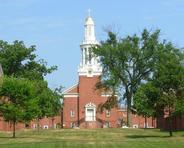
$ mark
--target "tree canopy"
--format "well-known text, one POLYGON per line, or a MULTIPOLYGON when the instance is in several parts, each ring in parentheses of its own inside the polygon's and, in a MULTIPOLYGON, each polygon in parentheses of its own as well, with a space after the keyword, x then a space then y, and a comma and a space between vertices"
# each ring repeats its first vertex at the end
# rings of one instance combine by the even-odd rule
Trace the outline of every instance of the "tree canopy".
POLYGON ((41 59, 37 59, 37 55, 35 54, 36 48, 35 46, 26 47, 23 41, 14 41, 13 44, 8 44, 10 43, 1 40, 0 43, 0 62, 2 66, 4 74, 10 76, 18 77, 27 78, 31 80, 44 80, 44 76, 45 76, 50 73, 57 69, 57 66, 52 66, 49 68, 47 68, 47 64, 45 60, 41 59))
POLYGON ((154 68, 152 73, 152 77, 145 84, 141 85, 137 92, 136 91, 135 100, 135 104, 134 104, 137 109, 138 113, 142 115, 148 116, 146 110, 148 109, 152 111, 153 115, 160 116, 167 115, 169 120, 170 136, 172 136, 172 116, 177 113, 183 114, 183 110, 184 111, 182 106, 184 101, 184 97, 183 93, 184 89, 184 78, 183 80, 184 72, 184 68, 182 64, 182 62, 184 59, 184 55, 182 50, 175 47, 174 47, 172 43, 168 42, 169 43, 165 42, 162 44, 160 44, 156 50, 155 55, 156 59, 154 64, 154 68))
POLYGON ((61 106, 61 101, 62 97, 56 90, 52 90, 48 87, 48 83, 44 79, 43 77, 57 69, 57 66, 52 66, 48 68, 46 62, 42 59, 38 59, 35 53, 36 49, 35 46, 26 47, 22 41, 15 41, 11 44, 4 41, 0 41, 0 62, 2 66, 4 75, 2 78, 2 82, 0 88, 0 112, 5 120, 13 122, 14 128, 14 138, 15 136, 15 123, 20 122, 28 122, 34 119, 40 119, 44 117, 52 117, 58 114, 60 110, 61 106))
POLYGON ((110 89, 120 93, 127 102, 127 125, 130 126, 131 124, 131 111, 133 100, 134 95, 141 82, 148 80, 153 70, 155 60, 154 53, 159 44, 159 29, 152 33, 148 32, 145 28, 140 37, 136 35, 130 36, 123 38, 117 38, 117 35, 112 32, 108 32, 108 38, 106 41, 102 41, 101 44, 94 48, 93 49, 94 54, 99 57, 100 62, 103 68, 103 74, 101 80, 99 84, 97 84, 97 88, 110 88, 110 89))
POLYGON ((13 123, 13 137, 15 137, 15 124, 18 122, 30 121, 31 120, 34 118, 35 106, 36 106, 35 93, 35 88, 33 84, 29 80, 16 78, 10 77, 4 77, 3 80, 2 84, 0 86, 0 98, 1 96, 0 103, 0 112, 6 121, 11 121, 9 122, 13 123))

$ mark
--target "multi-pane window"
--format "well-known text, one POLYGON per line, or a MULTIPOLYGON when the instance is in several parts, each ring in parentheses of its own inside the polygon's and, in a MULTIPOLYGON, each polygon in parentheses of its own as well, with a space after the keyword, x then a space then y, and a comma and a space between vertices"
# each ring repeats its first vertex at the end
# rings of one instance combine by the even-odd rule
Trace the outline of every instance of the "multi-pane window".
POLYGON ((85 121, 96 121, 96 105, 90 102, 91 103, 86 104, 85 107, 85 121))
POLYGON ((70 112, 70 117, 74 117, 75 113, 72 109, 70 112))
POLYGON ((74 128, 75 127, 75 123, 73 122, 70 123, 70 128, 74 128))
POLYGON ((110 117, 111 112, 109 111, 111 110, 106 110, 106 117, 110 117))
POLYGON ((95 117, 96 119, 95 115, 94 110, 95 112, 94 108, 88 108, 86 111, 86 121, 95 121, 95 117))
POLYGON ((105 122, 105 127, 108 128, 110 127, 110 122, 105 122))

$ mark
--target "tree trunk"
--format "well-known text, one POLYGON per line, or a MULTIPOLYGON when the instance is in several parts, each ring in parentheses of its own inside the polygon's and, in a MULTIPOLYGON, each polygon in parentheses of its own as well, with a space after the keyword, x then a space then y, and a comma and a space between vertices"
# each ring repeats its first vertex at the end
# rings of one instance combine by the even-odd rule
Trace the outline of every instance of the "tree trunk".
POLYGON ((39 121, 39 119, 37 119, 37 132, 39 133, 40 126, 39 121))
POLYGON ((147 117, 145 115, 145 128, 147 128, 147 117))
POLYGON ((14 119, 13 124, 13 138, 15 138, 15 133, 16 121, 14 119))
POLYGON ((131 127, 131 99, 129 98, 127 98, 127 126, 130 127, 131 127))
POLYGON ((171 138, 173 136, 172 131, 172 119, 169 115, 169 134, 171 138))
POLYGON ((52 119, 52 129, 54 129, 54 117, 52 117, 51 121, 52 119))
POLYGON ((61 108, 61 128, 63 128, 63 108, 61 108))
POLYGON ((171 138, 173 136, 172 131, 172 118, 170 108, 169 106, 169 134, 171 138))

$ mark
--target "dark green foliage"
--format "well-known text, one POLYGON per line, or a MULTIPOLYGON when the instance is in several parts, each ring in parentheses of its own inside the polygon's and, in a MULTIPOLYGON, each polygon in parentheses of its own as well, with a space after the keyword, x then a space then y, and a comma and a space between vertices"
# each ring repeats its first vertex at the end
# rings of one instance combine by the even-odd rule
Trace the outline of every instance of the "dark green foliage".
POLYGON ((159 89, 153 86, 154 85, 150 82, 146 83, 148 84, 144 84, 139 87, 136 94, 135 93, 134 100, 134 106, 136 109, 136 113, 145 117, 153 117, 157 116, 154 114, 156 114, 155 110, 156 106, 155 102, 157 101, 159 94, 159 89))
POLYGON ((18 122, 24 122, 28 123, 31 120, 36 119, 40 119, 44 117, 52 117, 58 114, 60 110, 61 106, 61 102, 62 96, 56 91, 51 90, 48 86, 47 82, 45 82, 43 77, 49 74, 58 68, 54 66, 47 68, 47 63, 42 59, 37 61, 37 57, 35 53, 36 49, 35 46, 26 47, 22 41, 14 41, 13 44, 8 44, 10 43, 4 41, 0 41, 0 62, 2 66, 5 77, 1 83, 0 92, 1 90, 0 99, 0 103, 1 107, 0 112, 7 121, 11 121, 14 125, 18 122))
POLYGON ((183 52, 179 49, 175 48, 171 43, 167 43, 165 42, 161 44, 160 43, 156 50, 155 55, 156 58, 155 63, 154 70, 152 73, 152 77, 147 84, 142 85, 138 90, 135 96, 135 106, 137 109, 138 113, 147 116, 148 111, 152 111, 154 115, 159 116, 165 114, 167 114, 170 128, 170 136, 172 136, 172 116, 177 114, 175 113, 182 114, 183 114, 183 106, 182 108, 184 97, 183 93, 184 87, 184 78, 183 80, 184 72, 184 68, 181 63, 182 60, 183 62, 184 56, 183 52))
POLYGON ((52 90, 47 87, 47 83, 42 81, 36 82, 35 81, 35 85, 37 97, 37 105, 38 107, 37 118, 40 119, 46 116, 47 117, 52 117, 58 114, 61 107, 61 102, 62 96, 57 92, 52 90))
POLYGON ((142 82, 148 80, 153 69, 155 60, 154 54, 155 50, 158 46, 159 42, 159 30, 152 33, 150 33, 145 29, 140 37, 136 35, 130 36, 123 38, 118 39, 114 33, 110 32, 108 34, 108 39, 93 49, 95 55, 100 56, 100 62, 103 67, 103 73, 100 84, 97 84, 97 88, 102 89, 103 87, 106 91, 108 89, 112 91, 113 90, 120 93, 123 97, 123 99, 126 99, 127 105, 127 125, 131 125, 131 116, 130 118, 131 111, 131 107, 134 95, 137 89, 142 82))
POLYGON ((17 77, 27 78, 31 80, 43 80, 45 75, 46 75, 57 69, 56 65, 49 68, 47 68, 47 64, 43 59, 37 60, 36 59, 37 57, 35 53, 34 53, 36 50, 35 46, 26 47, 22 41, 14 41, 13 44, 8 44, 10 43, 1 40, 0 43, 0 62, 1 64, 5 75, 17 77))
POLYGON ((13 137, 15 137, 15 125, 18 121, 19 122, 29 121, 34 118, 34 112, 36 104, 35 95, 35 90, 34 86, 29 80, 17 78, 9 77, 5 77, 3 78, 3 82, 0 86, 0 112, 6 121, 11 121, 9 122, 13 123, 14 129, 13 137))

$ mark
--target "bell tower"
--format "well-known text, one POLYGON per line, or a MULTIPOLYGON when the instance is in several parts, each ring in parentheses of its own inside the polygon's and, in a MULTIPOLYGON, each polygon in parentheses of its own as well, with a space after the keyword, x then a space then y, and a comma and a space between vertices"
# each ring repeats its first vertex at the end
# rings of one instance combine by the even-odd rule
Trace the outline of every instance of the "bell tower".
POLYGON ((92 47, 94 47, 99 44, 95 37, 95 27, 94 22, 90 14, 90 10, 89 13, 86 19, 85 18, 84 31, 84 39, 80 45, 81 51, 81 61, 78 70, 79 76, 85 76, 90 77, 97 76, 101 75, 102 71, 102 69, 99 63, 98 58, 99 57, 94 56, 92 51, 92 47))

